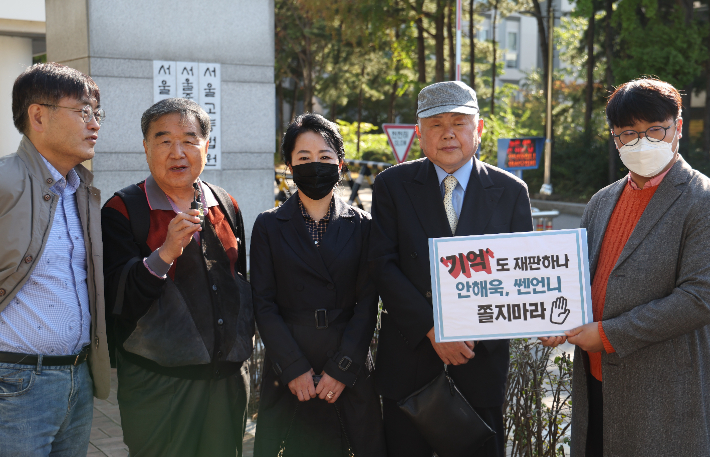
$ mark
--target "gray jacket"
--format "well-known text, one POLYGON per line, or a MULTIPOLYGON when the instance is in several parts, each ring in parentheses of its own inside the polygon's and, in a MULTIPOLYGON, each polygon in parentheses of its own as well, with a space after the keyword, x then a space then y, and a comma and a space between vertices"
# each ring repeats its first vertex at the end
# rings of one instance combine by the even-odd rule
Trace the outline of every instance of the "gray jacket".
MULTIPOLYGON (((638 222, 610 275, 602 319, 606 336, 616 352, 611 354, 602 351, 602 366, 604 407, 604 456, 710 456, 710 310, 710 179, 692 168, 680 157, 665 177, 638 222)), ((591 275, 594 276, 602 243, 610 217, 626 183, 625 178, 597 192, 586 207, 581 226, 587 228, 591 275)), ((573 372, 572 457, 584 456, 588 421, 587 374, 588 358, 585 352, 576 347, 573 372)))
MULTIPOLYGON (((44 250, 51 228, 59 197, 49 189, 53 184, 52 175, 42 160, 38 151, 27 137, 23 136, 17 153, 0 158, 0 312, 5 309, 29 278, 44 250)), ((98 398, 108 398, 110 384, 110 369, 107 345, 104 311, 103 257, 99 190, 91 186, 93 176, 85 167, 79 165, 74 168, 82 182, 76 192, 77 207, 83 229, 87 260, 87 282, 90 302, 91 322, 91 347, 88 359, 94 384, 94 395, 98 398)))

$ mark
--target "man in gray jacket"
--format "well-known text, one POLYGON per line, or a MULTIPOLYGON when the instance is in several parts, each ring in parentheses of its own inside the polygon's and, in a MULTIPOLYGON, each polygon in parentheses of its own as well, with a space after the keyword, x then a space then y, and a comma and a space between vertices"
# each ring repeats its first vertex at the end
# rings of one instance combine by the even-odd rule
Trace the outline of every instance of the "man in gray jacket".
POLYGON ((677 152, 682 129, 681 96, 671 84, 653 79, 640 79, 619 86, 609 99, 606 110, 609 125, 623 163, 629 170, 628 176, 598 192, 588 204, 582 219, 582 227, 587 227, 592 286, 594 322, 565 333, 570 341, 576 345, 573 377, 572 456, 691 456, 710 455, 710 339, 710 179, 692 168, 677 152))
POLYGON ((92 79, 76 70, 54 63, 31 66, 17 78, 14 85, 12 107, 15 126, 24 135, 17 152, 0 159, 0 339, 0 456, 87 455, 92 418, 93 397, 106 398, 109 392, 109 363, 105 332, 99 190, 91 186, 92 175, 81 163, 92 158, 104 112, 99 107, 99 89, 92 79))

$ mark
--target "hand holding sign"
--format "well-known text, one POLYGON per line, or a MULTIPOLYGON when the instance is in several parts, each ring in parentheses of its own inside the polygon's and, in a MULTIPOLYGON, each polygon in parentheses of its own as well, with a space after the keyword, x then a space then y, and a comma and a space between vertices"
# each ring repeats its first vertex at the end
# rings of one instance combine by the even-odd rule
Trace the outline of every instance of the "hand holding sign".
POLYGON ((591 352, 599 352, 605 349, 599 331, 599 322, 592 322, 565 332, 568 341, 586 351, 591 352))
POLYGON ((473 351, 475 343, 471 341, 444 343, 437 343, 435 340, 435 331, 433 327, 427 334, 431 342, 433 347, 444 364, 449 365, 462 365, 466 363, 476 355, 473 351))
POLYGON ((552 305, 552 309, 550 313, 550 322, 554 324, 561 325, 565 322, 571 311, 567 307, 567 299, 564 297, 559 297, 553 301, 552 305))

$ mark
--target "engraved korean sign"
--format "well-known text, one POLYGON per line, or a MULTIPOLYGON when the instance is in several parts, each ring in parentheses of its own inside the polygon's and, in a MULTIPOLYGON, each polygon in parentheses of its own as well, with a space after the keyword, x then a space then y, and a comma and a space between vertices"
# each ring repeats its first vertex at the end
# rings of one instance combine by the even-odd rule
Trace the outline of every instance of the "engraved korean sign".
POLYGON ((210 117, 211 129, 207 154, 205 169, 222 170, 222 160, 221 147, 222 143, 221 130, 221 69, 220 64, 214 63, 171 61, 153 61, 154 73, 154 103, 167 98, 177 97, 192 100, 201 105, 210 117))

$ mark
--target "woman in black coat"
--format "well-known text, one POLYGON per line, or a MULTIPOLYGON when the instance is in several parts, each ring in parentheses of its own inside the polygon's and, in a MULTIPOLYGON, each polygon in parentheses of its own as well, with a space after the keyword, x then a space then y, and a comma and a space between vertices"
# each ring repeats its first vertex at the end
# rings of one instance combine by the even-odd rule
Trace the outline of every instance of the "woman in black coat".
POLYGON ((282 448, 284 457, 338 457, 352 453, 358 457, 386 456, 380 405, 371 374, 372 362, 369 347, 376 323, 378 297, 367 271, 367 243, 370 227, 370 215, 347 204, 332 193, 339 179, 344 157, 343 142, 336 125, 318 115, 307 114, 298 117, 288 128, 282 143, 282 154, 299 190, 281 206, 258 215, 253 229, 251 241, 251 280, 256 321, 266 352, 255 440, 255 457, 276 457, 282 448))

